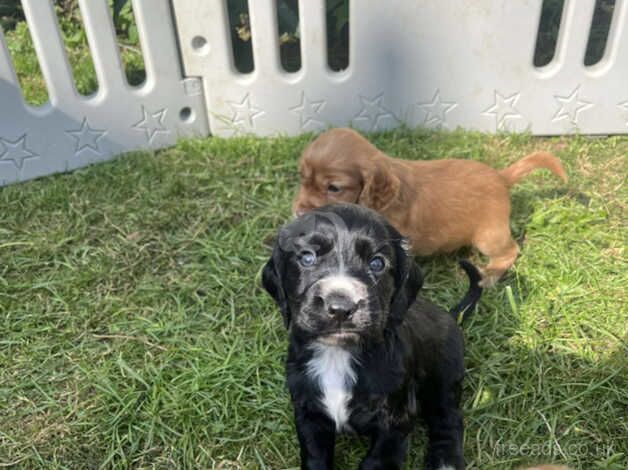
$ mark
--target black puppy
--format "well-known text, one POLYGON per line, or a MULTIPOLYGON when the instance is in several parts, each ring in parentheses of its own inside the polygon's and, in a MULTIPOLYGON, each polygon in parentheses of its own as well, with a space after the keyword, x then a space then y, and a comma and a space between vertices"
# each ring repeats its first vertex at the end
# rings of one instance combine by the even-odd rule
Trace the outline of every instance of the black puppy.
MULTIPOLYGON (((401 467, 407 451, 408 439, 417 411, 417 400, 428 430, 429 442, 425 462, 426 469, 464 469, 462 450, 463 424, 459 407, 461 384, 464 375, 462 335, 453 317, 428 301, 415 297, 422 284, 422 274, 407 253, 407 244, 401 235, 379 215, 368 209, 354 205, 344 204, 326 206, 300 217, 280 230, 271 258, 263 269, 262 282, 279 307, 289 334, 289 345, 286 369, 288 387, 291 394, 301 452, 301 466, 305 469, 332 469, 336 433, 347 430, 370 436, 371 445, 360 469, 396 469, 401 467)), ((476 282, 481 278, 475 267, 466 264, 465 269, 470 276, 471 288, 459 310, 471 310, 482 293, 476 282)))

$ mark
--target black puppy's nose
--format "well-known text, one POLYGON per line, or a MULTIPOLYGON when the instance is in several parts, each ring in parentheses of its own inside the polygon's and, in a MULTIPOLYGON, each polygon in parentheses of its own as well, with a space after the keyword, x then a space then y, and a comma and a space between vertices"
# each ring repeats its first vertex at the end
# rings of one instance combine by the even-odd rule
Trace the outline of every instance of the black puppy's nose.
POLYGON ((343 320, 349 318, 355 311, 358 305, 350 299, 346 297, 334 297, 329 299, 327 303, 327 310, 329 315, 338 319, 343 320))

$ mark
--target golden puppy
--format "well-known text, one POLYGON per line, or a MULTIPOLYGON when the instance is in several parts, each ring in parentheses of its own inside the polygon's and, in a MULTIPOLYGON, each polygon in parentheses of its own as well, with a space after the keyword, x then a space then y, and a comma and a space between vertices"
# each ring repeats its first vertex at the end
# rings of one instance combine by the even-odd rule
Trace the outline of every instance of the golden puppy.
POLYGON ((428 255, 439 252, 449 252, 464 246, 473 246, 490 259, 483 271, 482 286, 492 286, 514 262, 518 253, 518 246, 511 236, 509 224, 510 209, 509 188, 536 168, 546 168, 566 182, 567 178, 559 159, 546 152, 532 153, 504 169, 496 170, 480 162, 455 159, 428 161, 408 161, 389 157, 380 151, 359 134, 351 129, 342 128, 325 131, 304 150, 299 163, 300 187, 293 204, 293 212, 297 215, 332 202, 351 202, 366 206, 379 212, 410 240, 413 251, 419 255, 428 255))

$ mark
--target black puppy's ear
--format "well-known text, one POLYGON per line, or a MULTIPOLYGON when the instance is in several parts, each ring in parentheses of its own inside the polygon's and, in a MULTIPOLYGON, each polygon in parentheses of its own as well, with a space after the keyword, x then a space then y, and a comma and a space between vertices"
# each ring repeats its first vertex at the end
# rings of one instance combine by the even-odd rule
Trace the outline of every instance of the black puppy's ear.
POLYGON ((272 255, 264 267, 262 273, 262 285, 265 289, 275 301, 282 315, 285 327, 288 328, 290 324, 291 315, 283 285, 284 265, 279 246, 275 245, 272 255))
POLYGON ((395 249, 396 264, 395 279, 395 291, 391 303, 391 318, 395 324, 399 324, 403 319, 406 312, 415 300, 418 292, 423 284, 423 277, 421 271, 408 250, 409 245, 406 239, 401 238, 394 241, 393 245, 395 249))

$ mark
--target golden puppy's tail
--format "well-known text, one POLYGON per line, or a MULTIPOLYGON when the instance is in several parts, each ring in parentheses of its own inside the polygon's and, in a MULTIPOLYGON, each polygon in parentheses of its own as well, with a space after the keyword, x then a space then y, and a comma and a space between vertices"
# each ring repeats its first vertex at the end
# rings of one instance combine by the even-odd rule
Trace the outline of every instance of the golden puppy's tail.
POLYGON ((515 185, 518 181, 537 168, 545 168, 549 170, 565 182, 567 181, 567 176, 559 159, 548 152, 539 151, 529 154, 506 168, 498 171, 505 179, 509 187, 515 185))

